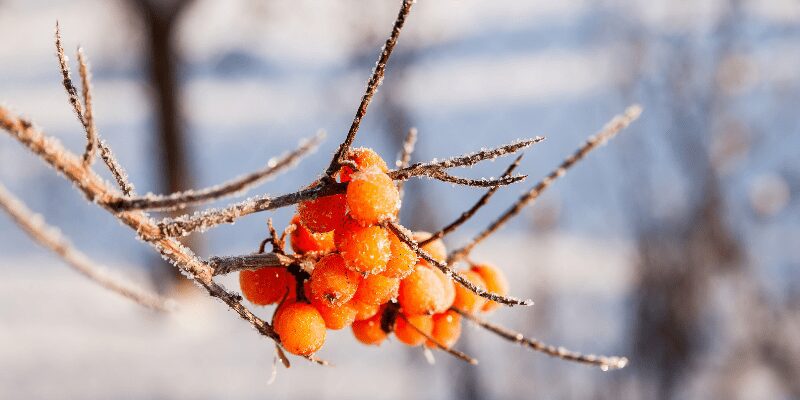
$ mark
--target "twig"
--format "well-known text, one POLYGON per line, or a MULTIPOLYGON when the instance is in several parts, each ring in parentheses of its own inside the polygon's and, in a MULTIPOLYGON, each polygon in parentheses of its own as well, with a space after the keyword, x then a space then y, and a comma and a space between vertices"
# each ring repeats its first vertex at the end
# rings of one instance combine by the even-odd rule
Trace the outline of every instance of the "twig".
POLYGON ((461 259, 468 255, 474 247, 499 229, 520 212, 525 206, 534 201, 557 179, 565 174, 567 170, 581 160, 590 152, 605 143, 639 117, 642 111, 641 107, 637 105, 632 105, 625 110, 624 114, 616 116, 600 131, 589 138, 581 147, 568 157, 554 170, 521 197, 508 209, 467 244, 451 253, 448 258, 448 263, 452 263, 461 259))
POLYGON ((105 141, 101 140, 98 140, 98 145, 100 152, 100 156, 103 161, 111 173, 124 196, 128 197, 135 195, 135 186, 129 181, 127 172, 125 170, 117 160, 112 151, 105 141))
POLYGON ((314 261, 298 256, 281 254, 272 252, 273 253, 265 253, 235 256, 218 256, 212 257, 208 260, 208 264, 213 270, 213 276, 222 275, 245 270, 254 270, 262 268, 277 267, 287 267, 293 264, 299 264, 302 266, 314 261))
POLYGON ((560 347, 552 346, 532 338, 526 338, 522 334, 497 325, 467 312, 451 307, 451 309, 485 329, 494 333, 503 338, 534 350, 559 359, 581 363, 596 366, 605 371, 624 368, 628 363, 629 360, 625 357, 611 356, 586 355, 560 347))
POLYGON ((361 121, 365 115, 372 98, 382 83, 387 63, 392 52, 397 42, 400 33, 407 17, 415 0, 403 0, 401 8, 394 24, 390 35, 382 49, 374 70, 367 84, 366 90, 362 98, 352 123, 345 140, 341 143, 330 164, 326 171, 326 175, 330 180, 338 170, 341 163, 350 149, 360 126, 361 121))
POLYGON ((526 179, 527 175, 506 176, 496 179, 493 178, 489 179, 484 178, 476 179, 465 178, 451 175, 441 170, 432 170, 424 175, 441 181, 464 186, 479 187, 489 187, 504 186, 520 182, 526 179))
MULTIPOLYGON (((396 167, 400 169, 408 167, 410 163, 411 157, 415 149, 418 132, 416 128, 410 128, 403 142, 402 149, 400 156, 396 162, 396 167)), ((399 193, 399 198, 402 200, 404 193, 404 187, 405 181, 399 181, 397 185, 399 193)))
POLYGON ((385 222, 381 225, 389 229, 402 241, 414 250, 418 256, 435 266, 456 282, 476 294, 484 298, 509 306, 514 306, 519 305, 528 306, 533 305, 533 301, 529 299, 523 300, 517 298, 499 295, 488 291, 475 285, 461 275, 457 273, 448 265, 437 260, 419 246, 419 244, 406 234, 402 228, 396 222, 385 222))
POLYGON ((67 58, 63 49, 59 23, 56 21, 55 38, 56 54, 58 59, 60 71, 62 75, 62 84, 67 92, 69 101, 80 123, 86 128, 86 122, 81 103, 76 89, 73 83, 70 75, 70 71, 67 58))
POLYGON ((414 330, 436 346, 436 347, 445 352, 461 360, 466 362, 471 365, 478 365, 478 360, 470 356, 465 353, 451 348, 446 346, 419 328, 409 321, 407 317, 400 312, 399 317, 401 318, 414 330))
POLYGON ((436 160, 426 163, 415 163, 408 167, 390 171, 389 174, 392 178, 401 180, 408 179, 413 176, 425 175, 433 171, 474 165, 482 161, 491 160, 508 155, 512 154, 539 142, 543 141, 544 137, 533 137, 535 138, 518 141, 490 149, 450 158, 441 161, 436 160))
MULTIPOLYGON (((435 240, 437 240, 452 232, 467 221, 482 207, 487 204, 489 200, 500 187, 501 186, 494 186, 487 191, 471 208, 464 212, 456 219, 452 222, 433 234, 428 238, 420 242, 419 245, 423 246, 435 240)), ((502 176, 505 177, 510 175, 518 166, 523 156, 521 153, 514 161, 504 172, 502 176)))
POLYGON ((298 148, 276 159, 271 159, 264 168, 254 172, 234 179, 222 184, 198 190, 193 190, 164 195, 149 195, 140 197, 119 199, 111 204, 116 210, 172 210, 185 208, 189 206, 217 200, 225 197, 237 195, 242 193, 251 187, 264 181, 294 166, 304 156, 313 151, 324 137, 324 133, 319 133, 317 136, 302 142, 298 148))
POLYGON ((57 229, 48 225, 41 216, 36 214, 29 209, 0 183, 0 208, 7 212, 13 221, 36 242, 54 252, 75 270, 101 286, 109 290, 125 297, 145 307, 160 311, 168 311, 172 309, 174 304, 173 300, 163 298, 142 288, 138 285, 110 275, 106 268, 96 265, 86 255, 75 248, 59 233, 57 229))
POLYGON ((83 119, 85 129, 87 137, 87 142, 83 157, 83 163, 87 168, 91 166, 95 159, 98 140, 96 126, 94 119, 93 113, 91 89, 91 74, 82 48, 79 47, 77 51, 77 57, 79 65, 79 72, 81 79, 82 86, 83 104, 85 108, 83 119))

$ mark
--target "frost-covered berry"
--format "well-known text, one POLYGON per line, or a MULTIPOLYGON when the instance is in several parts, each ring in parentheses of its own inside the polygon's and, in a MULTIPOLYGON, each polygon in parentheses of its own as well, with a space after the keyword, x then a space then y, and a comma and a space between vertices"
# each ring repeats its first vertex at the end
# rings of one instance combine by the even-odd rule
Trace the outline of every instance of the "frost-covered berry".
POLYGON ((277 303, 283 298, 291 295, 295 286, 295 279, 285 268, 279 267, 274 268, 270 267, 256 270, 242 270, 239 274, 239 282, 242 293, 247 300, 256 305, 265 305, 277 303))
POLYGON ((325 341, 326 331, 325 321, 317 309, 309 304, 301 302, 287 302, 280 305, 273 318, 273 328, 280 337, 281 345, 290 353, 304 356, 311 355, 322 347, 325 341))
POLYGON ((387 277, 382 274, 373 274, 365 277, 361 282, 353 298, 354 301, 371 304, 382 304, 387 302, 396 297, 399 289, 400 280, 396 278, 387 277))
MULTIPOLYGON (((452 306, 469 313, 478 313, 486 303, 486 299, 474 293, 458 283, 455 288, 455 299, 452 306)), ((459 274, 476 286, 485 290, 486 289, 486 285, 480 275, 473 271, 468 270, 466 271, 460 271, 459 274)))
MULTIPOLYGON (((403 279, 413 272, 416 263, 418 258, 416 253, 407 245, 398 238, 394 233, 390 231, 389 235, 391 256, 382 274, 391 277, 403 279)), ((406 233, 410 238, 411 234, 407 229, 402 228, 406 233)))
MULTIPOLYGON (((503 296, 507 295, 509 286, 508 282, 503 272, 494 266, 489 264, 476 264, 470 269, 480 275, 484 282, 488 291, 503 296)), ((480 310, 484 312, 489 312, 494 310, 500 306, 500 304, 494 301, 487 301, 480 310)))
POLYGON ((398 301, 404 314, 409 315, 432 314, 438 310, 445 301, 446 294, 442 282, 433 269, 425 265, 418 264, 410 275, 401 281, 398 296, 398 301))
POLYGON ((456 283, 449 277, 443 272, 437 268, 433 267, 431 268, 439 279, 442 285, 444 295, 441 302, 436 306, 435 313, 441 313, 449 309, 453 304, 455 299, 456 291, 456 283))
POLYGON ((329 252, 335 249, 333 232, 315 233, 309 230, 300 220, 299 215, 295 215, 290 223, 295 224, 295 228, 290 235, 290 243, 295 253, 301 254, 309 252, 329 252))
POLYGON ((381 328, 381 314, 376 314, 368 319, 357 321, 352 324, 352 331, 357 340, 366 345, 379 345, 387 338, 387 334, 381 328))
POLYGON ((339 227, 343 222, 346 210, 346 200, 344 194, 336 194, 302 202, 298 204, 297 209, 301 222, 313 232, 322 233, 331 231, 339 227))
POLYGON ((326 303, 332 306, 339 306, 351 300, 355 293, 361 280, 361 275, 346 268, 343 258, 338 254, 329 254, 318 261, 313 270, 309 282, 309 286, 311 293, 313 299, 326 303))
POLYGON ((339 306, 332 306, 317 300, 312 300, 312 305, 318 310, 324 321, 327 328, 333 330, 339 330, 351 325, 355 320, 357 312, 349 303, 343 304, 339 306))
MULTIPOLYGON (((352 149, 348 152, 347 159, 354 162, 357 166, 359 170, 364 170, 372 168, 378 168, 381 172, 386 173, 388 169, 386 162, 375 152, 372 149, 361 147, 352 149)), ((339 175, 340 182, 350 182, 353 171, 349 166, 343 166, 338 173, 339 175)))
POLYGON ((350 216, 364 225, 376 224, 382 221, 394 219, 400 204, 398 190, 393 181, 388 175, 376 168, 370 168, 353 174, 347 188, 346 195, 346 201, 350 216))
MULTIPOLYGON (((422 250, 423 250, 429 254, 435 259, 440 262, 445 262, 447 257, 447 251, 443 241, 440 238, 435 240, 422 246, 422 250)), ((418 243, 419 243, 431 237, 432 235, 431 233, 422 231, 418 231, 413 233, 413 239, 418 243)))
POLYGON ((433 320, 431 316, 427 315, 411 315, 409 316, 402 316, 397 318, 394 329, 394 333, 398 340, 410 346, 417 346, 422 344, 426 341, 426 337, 417 330, 418 329, 427 335, 431 334, 433 326, 433 320))
POLYGON ((353 271, 363 274, 377 274, 384 270, 391 256, 389 234, 380 226, 369 226, 363 227, 352 219, 348 219, 341 228, 335 232, 335 241, 347 267, 353 271))
MULTIPOLYGON (((452 347, 458 340, 461 334, 461 315, 453 311, 449 310, 443 313, 433 315, 433 327, 430 336, 439 343, 448 348, 452 347)), ((437 346, 430 341, 426 341, 426 346, 433 348, 437 346)))
POLYGON ((371 318, 377 314, 380 310, 381 305, 377 304, 357 301, 354 300, 348 303, 352 308, 356 310, 356 315, 355 320, 360 321, 365 320, 371 318))

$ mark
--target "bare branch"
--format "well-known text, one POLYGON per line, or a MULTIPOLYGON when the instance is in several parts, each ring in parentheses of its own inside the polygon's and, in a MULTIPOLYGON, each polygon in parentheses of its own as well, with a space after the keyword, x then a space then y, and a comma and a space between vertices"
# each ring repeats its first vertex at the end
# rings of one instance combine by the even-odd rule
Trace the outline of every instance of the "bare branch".
POLYGON ((418 256, 435 266, 453 280, 474 293, 484 298, 509 306, 521 305, 528 306, 533 305, 533 301, 529 299, 523 300, 517 298, 500 295, 486 290, 475 285, 461 275, 457 273, 448 265, 437 260, 419 246, 419 244, 406 234, 401 226, 394 222, 385 222, 382 225, 390 230, 402 241, 410 247, 416 252, 418 256))
POLYGON ((264 253, 236 256, 220 256, 212 257, 208 260, 208 264, 213 270, 213 275, 222 275, 243 270, 256 270, 261 268, 280 267, 287 267, 293 264, 299 264, 303 266, 311 261, 304 257, 293 255, 286 255, 272 252, 274 253, 264 253))
MULTIPOLYGON (((404 140, 401 153, 399 158, 396 162, 396 167, 400 169, 408 167, 410 163, 411 157, 415 149, 416 142, 418 133, 416 128, 410 128, 404 140)), ((402 200, 404 193, 404 187, 405 181, 399 181, 397 185, 399 193, 399 198, 402 200)))
POLYGON ((416 163, 408 167, 390 171, 389 174, 393 179, 400 180, 404 180, 414 176, 425 175, 430 173, 430 171, 441 170, 458 167, 470 166, 486 160, 491 160, 517 152, 532 145, 543 141, 544 137, 533 137, 535 138, 518 141, 494 148, 447 159, 440 161, 436 160, 426 163, 416 163))
POLYGON ((222 184, 198 190, 193 190, 164 195, 150 195, 132 198, 119 199, 109 205, 118 210, 172 210, 185 208, 189 206, 217 200, 222 198, 241 194, 250 188, 294 166, 304 156, 313 151, 324 137, 324 133, 320 133, 314 137, 301 143, 298 148, 276 159, 271 159, 263 169, 254 172, 234 179, 222 184))
POLYGON ((87 143, 83 157, 83 163, 87 168, 91 166, 94 161, 97 150, 98 140, 96 126, 94 119, 93 113, 91 89, 91 74, 82 48, 78 47, 77 55, 82 86, 83 104, 85 109, 83 121, 87 137, 87 143))
POLYGON ((498 335, 503 338, 534 350, 559 359, 581 363, 596 366, 605 371, 624 368, 628 363, 629 360, 625 357, 611 356, 586 355, 560 347, 552 346, 532 338, 527 338, 520 333, 508 329, 451 306, 451 309, 485 329, 498 335))
POLYGON ((451 175, 441 170, 429 170, 431 171, 423 175, 425 175, 441 181, 465 186, 478 187, 489 187, 504 186, 520 182, 526 179, 528 175, 505 176, 498 179, 490 178, 473 179, 460 177, 451 175))
POLYGON ((100 150, 100 156, 113 176, 124 196, 128 197, 134 195, 135 195, 135 186, 129 181, 127 172, 125 170, 117 160, 109 146, 102 140, 98 140, 98 146, 100 150))
POLYGON ((392 52, 397 42, 400 33, 407 17, 415 0, 404 0, 392 29, 390 36, 383 47, 372 75, 368 81, 366 91, 362 98, 353 121, 346 137, 339 147, 326 171, 326 175, 330 180, 338 170, 341 163, 350 149, 360 126, 361 121, 365 115, 372 98, 382 83, 387 63, 392 52))
POLYGON ((452 263, 461 259, 468 255, 475 246, 498 230, 521 211, 525 206, 534 201, 558 178, 564 176, 567 170, 585 157, 588 153, 602 145, 638 118, 643 110, 637 105, 632 105, 625 110, 624 114, 616 116, 600 131, 588 139, 581 147, 568 157, 554 170, 521 197, 517 201, 486 228, 476 236, 466 245, 452 252, 448 258, 448 262, 452 263))
POLYGON ((70 71, 67 58, 63 49, 59 23, 57 20, 55 31, 55 40, 56 52, 62 77, 62 84, 67 92, 69 101, 79 121, 85 128, 86 122, 81 103, 76 89, 73 83, 70 75, 70 71))
MULTIPOLYGON (((420 242, 419 245, 423 246, 435 240, 437 240, 452 232, 469 220, 480 208, 487 204, 489 200, 500 187, 499 185, 491 188, 469 209, 461 214, 458 218, 438 231, 434 233, 428 238, 420 242)), ((517 168, 523 156, 521 153, 514 161, 504 172, 502 176, 505 177, 509 176, 517 168)))
POLYGON ((414 330, 436 346, 439 349, 461 360, 466 362, 471 365, 478 365, 478 360, 470 356, 465 353, 451 348, 446 346, 419 328, 410 321, 408 319, 404 314, 398 312, 398 316, 401 318, 414 330))
POLYGON ((61 235, 56 228, 47 225, 41 216, 36 214, 29 209, 0 183, 0 208, 6 211, 14 222, 36 242, 54 252, 75 270, 101 286, 109 290, 125 297, 145 307, 160 311, 167 311, 173 308, 174 303, 172 300, 163 298, 142 288, 138 285, 110 275, 106 268, 96 265, 83 253, 73 247, 66 238, 61 235))

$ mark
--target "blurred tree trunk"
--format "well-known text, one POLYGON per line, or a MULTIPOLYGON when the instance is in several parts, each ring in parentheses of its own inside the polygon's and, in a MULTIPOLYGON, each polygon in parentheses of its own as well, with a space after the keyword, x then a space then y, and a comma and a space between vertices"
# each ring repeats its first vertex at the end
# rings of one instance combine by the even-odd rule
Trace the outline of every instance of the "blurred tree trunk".
MULTIPOLYGON (((194 0, 129 0, 140 19, 145 32, 145 62, 151 89, 151 98, 156 128, 157 144, 160 166, 157 170, 160 179, 159 191, 169 193, 192 188, 193 182, 188 153, 189 148, 183 123, 182 103, 179 76, 181 68, 181 62, 176 43, 175 33, 182 14, 194 0)), ((170 273, 166 274, 157 269, 154 278, 158 287, 166 291, 183 288, 189 284, 176 269, 169 266, 170 273)), ((197 252, 199 243, 196 237, 182 241, 197 252)), ((189 208, 174 214, 193 212, 189 208)))

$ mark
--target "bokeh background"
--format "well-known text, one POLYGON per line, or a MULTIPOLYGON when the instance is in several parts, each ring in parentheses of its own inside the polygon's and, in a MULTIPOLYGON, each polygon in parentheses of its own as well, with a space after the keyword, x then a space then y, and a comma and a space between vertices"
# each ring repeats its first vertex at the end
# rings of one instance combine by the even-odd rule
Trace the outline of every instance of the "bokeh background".
MULTIPOLYGON (((614 115, 636 101, 644 107, 643 117, 609 145, 590 155, 509 226, 477 249, 474 258, 495 263, 508 271, 514 294, 535 299, 534 308, 499 310, 492 318, 533 336, 580 351, 630 356, 630 367, 610 373, 529 352, 476 329, 466 329, 459 347, 481 359, 476 369, 439 354, 431 366, 420 351, 389 342, 377 349, 359 346, 347 331, 332 333, 320 355, 337 365, 324 369, 298 360, 269 386, 274 347, 222 306, 184 283, 125 228, 99 210, 10 138, 0 138, 0 180, 95 259, 178 299, 180 310, 167 316, 144 311, 85 280, 27 238, 5 217, 0 217, 0 398, 52 399, 387 398, 800 399, 800 201, 800 4, 793 0, 522 1, 420 0, 413 10, 381 88, 356 140, 393 160, 408 127, 419 128, 417 160, 449 156, 540 134, 549 139, 528 152, 519 170, 530 175, 528 182, 503 190, 467 226, 446 240, 451 247, 463 243, 614 115)), ((67 51, 84 46, 94 71, 96 122, 141 191, 158 193, 219 182, 257 168, 323 128, 329 133, 323 146, 296 169, 258 188, 254 193, 284 193, 309 183, 322 169, 347 130, 379 50, 397 13, 399 1, 116 0, 0 0, 0 100, 80 152, 84 137, 60 85, 53 43, 54 21, 60 21, 67 51)), ((467 208, 483 192, 426 180, 409 183, 401 221, 414 229, 435 230, 467 208)), ((264 213, 192 238, 201 255, 250 253, 267 234, 264 213)), ((506 165, 502 160, 462 172, 470 176, 496 176, 506 165)), ((280 227, 288 223, 292 209, 270 213, 280 227)), ((235 276, 222 281, 235 289, 235 276)))

